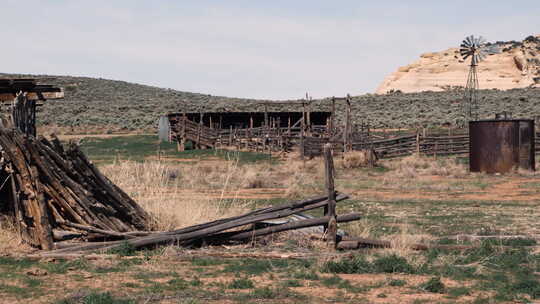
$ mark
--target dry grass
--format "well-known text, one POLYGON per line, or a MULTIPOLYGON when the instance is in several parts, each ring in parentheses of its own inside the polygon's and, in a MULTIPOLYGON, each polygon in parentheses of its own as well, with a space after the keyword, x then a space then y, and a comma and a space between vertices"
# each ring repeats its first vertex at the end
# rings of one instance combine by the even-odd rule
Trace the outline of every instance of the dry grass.
POLYGON ((145 209, 156 217, 158 224, 157 229, 163 230, 181 227, 219 218, 236 215, 246 210, 246 203, 235 199, 224 199, 226 193, 229 198, 245 189, 264 188, 283 188, 284 196, 297 198, 319 193, 323 183, 324 169, 322 162, 318 159, 306 161, 300 161, 291 159, 279 164, 259 163, 239 165, 237 160, 223 161, 200 162, 187 164, 177 164, 155 161, 148 161, 140 163, 128 161, 122 161, 100 167, 101 171, 126 192, 145 209), (212 195, 207 194, 211 191, 212 195))
POLYGON ((456 158, 442 158, 436 159, 414 155, 410 156, 388 162, 388 166, 397 177, 402 178, 413 178, 421 175, 454 177, 459 178, 464 177, 468 175, 468 171, 466 166, 458 163, 456 158))
POLYGON ((372 166, 376 163, 376 158, 373 152, 369 150, 363 150, 361 151, 351 151, 344 154, 341 160, 337 160, 337 166, 347 169, 351 169, 372 166))
POLYGON ((31 250, 31 247, 23 243, 11 219, 6 217, 0 217, 0 255, 8 254, 12 254, 15 252, 27 252, 31 250))
POLYGON ((288 159, 278 169, 281 174, 284 175, 283 184, 286 196, 290 198, 298 198, 307 196, 322 192, 322 187, 324 183, 324 165, 321 159, 313 159, 304 161, 295 159, 288 159))
POLYGON ((220 179, 212 182, 223 186, 223 191, 227 191, 232 176, 236 171, 233 166, 227 169, 218 168, 218 173, 213 171, 195 170, 201 168, 192 168, 188 171, 181 167, 159 162, 145 162, 141 163, 127 161, 105 166, 100 170, 125 191, 146 210, 156 218, 158 230, 168 230, 240 214, 246 211, 245 204, 235 200, 231 201, 220 198, 212 198, 202 193, 189 193, 184 190, 197 185, 189 182, 189 176, 193 176, 200 181, 202 176, 209 175, 220 179))

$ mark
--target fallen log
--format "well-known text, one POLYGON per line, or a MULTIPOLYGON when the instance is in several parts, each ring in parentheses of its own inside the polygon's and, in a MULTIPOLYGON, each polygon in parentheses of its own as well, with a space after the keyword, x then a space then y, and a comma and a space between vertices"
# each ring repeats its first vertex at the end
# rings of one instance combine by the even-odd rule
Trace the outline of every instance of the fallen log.
MULTIPOLYGON (((262 221, 286 217, 291 215, 326 206, 329 202, 325 200, 321 201, 321 197, 318 198, 280 206, 265 208, 253 211, 245 215, 219 220, 208 223, 193 226, 169 232, 155 233, 147 236, 132 238, 127 240, 103 243, 98 243, 84 244, 68 248, 51 251, 51 254, 71 253, 101 250, 105 251, 113 249, 126 244, 135 248, 159 245, 169 243, 181 244, 188 241, 192 241, 213 235, 228 230, 262 221)), ((342 194, 336 197, 336 201, 341 201, 349 197, 342 194)))
MULTIPOLYGON (((234 232, 226 237, 228 241, 244 241, 253 239, 256 237, 272 234, 285 231, 317 226, 321 226, 328 223, 330 216, 326 216, 324 217, 301 220, 291 222, 287 223, 254 230, 246 230, 238 232, 234 232)), ((337 217, 337 222, 340 223, 358 220, 361 218, 360 213, 349 213, 351 214, 342 215, 337 217)), ((212 240, 223 240, 223 234, 217 234, 210 237, 212 238, 203 240, 208 243, 212 243, 212 240)))

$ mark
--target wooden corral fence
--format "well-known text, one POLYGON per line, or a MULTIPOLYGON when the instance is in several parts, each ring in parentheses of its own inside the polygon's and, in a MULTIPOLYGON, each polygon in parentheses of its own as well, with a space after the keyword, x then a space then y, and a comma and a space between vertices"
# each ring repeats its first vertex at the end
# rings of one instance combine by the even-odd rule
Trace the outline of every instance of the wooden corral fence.
POLYGON ((540 132, 537 132, 535 135, 535 154, 540 154, 540 132))
MULTIPOLYGON (((469 135, 465 133, 452 135, 440 134, 425 135, 421 133, 416 133, 387 139, 375 140, 371 137, 359 142, 351 142, 352 149, 344 149, 343 141, 331 140, 327 138, 320 138, 308 137, 304 138, 304 147, 300 150, 304 152, 304 156, 311 157, 322 155, 323 147, 326 143, 331 143, 334 153, 339 153, 350 150, 373 150, 379 158, 388 158, 401 157, 416 154, 435 156, 460 155, 469 153, 469 135)), ((540 133, 536 133, 535 140, 535 153, 540 155, 540 133)))
MULTIPOLYGON (((361 124, 332 128, 330 120, 326 125, 309 125, 301 119, 293 124, 289 123, 288 127, 280 127, 279 122, 269 122, 267 126, 242 128, 214 129, 192 121, 181 115, 170 120, 170 127, 169 140, 178 142, 179 151, 184 149, 186 141, 191 141, 196 149, 210 149, 224 147, 233 147, 238 150, 243 150, 261 152, 289 152, 297 148, 303 157, 313 157, 322 155, 324 145, 330 143, 334 154, 350 151, 371 150, 375 152, 378 158, 393 158, 417 154, 433 156, 462 155, 469 153, 469 135, 463 131, 455 133, 450 132, 428 134, 424 131, 406 134, 402 131, 382 132, 372 132, 368 124, 361 124)), ((535 135, 535 152, 540 155, 540 132, 535 135)))
POLYGON ((197 149, 210 149, 216 147, 216 142, 220 134, 219 134, 218 130, 207 127, 200 123, 196 123, 184 117, 175 117, 170 120, 170 131, 169 136, 170 140, 178 142, 179 150, 183 151, 187 140, 192 141, 197 149))

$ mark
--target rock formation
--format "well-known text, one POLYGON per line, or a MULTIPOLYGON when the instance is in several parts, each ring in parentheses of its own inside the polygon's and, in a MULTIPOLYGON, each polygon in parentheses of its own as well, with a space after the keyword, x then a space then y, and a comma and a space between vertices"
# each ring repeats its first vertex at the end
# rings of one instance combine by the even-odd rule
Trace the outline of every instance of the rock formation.
MULTIPOLYGON (((460 58, 458 48, 451 48, 441 52, 427 53, 421 55, 419 60, 409 65, 401 67, 395 72, 388 76, 378 88, 376 94, 384 94, 390 91, 414 92, 429 91, 441 91, 453 87, 465 86, 470 60, 464 61, 460 58)), ((515 88, 540 87, 540 35, 528 37, 521 42, 496 42, 500 49, 500 53, 489 56, 479 64, 478 72, 479 78, 479 85, 481 89, 490 89, 495 88, 503 90, 515 88)))

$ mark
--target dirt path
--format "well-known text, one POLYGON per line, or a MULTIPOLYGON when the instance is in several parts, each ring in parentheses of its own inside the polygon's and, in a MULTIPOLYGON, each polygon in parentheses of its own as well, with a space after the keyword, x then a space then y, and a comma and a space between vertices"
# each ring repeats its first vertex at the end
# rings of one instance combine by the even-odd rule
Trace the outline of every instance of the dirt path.
POLYGON ((504 181, 497 183, 491 184, 483 190, 447 191, 404 190, 402 189, 372 189, 358 190, 353 192, 355 197, 360 197, 381 200, 413 200, 417 199, 428 200, 468 200, 491 201, 540 201, 540 189, 533 187, 528 187, 527 183, 540 183, 540 178, 507 177, 504 181))

